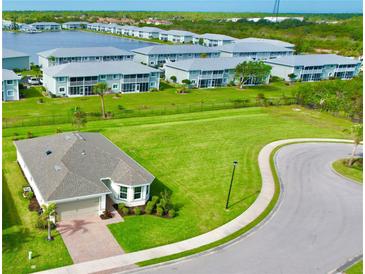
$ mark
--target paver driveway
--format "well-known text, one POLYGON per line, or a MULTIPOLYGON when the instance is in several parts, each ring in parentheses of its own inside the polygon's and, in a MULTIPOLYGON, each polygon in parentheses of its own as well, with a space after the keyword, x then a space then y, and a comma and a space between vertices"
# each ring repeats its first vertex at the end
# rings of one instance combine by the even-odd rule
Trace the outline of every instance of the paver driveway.
POLYGON ((80 219, 76 219, 64 220, 58 223, 57 229, 60 233, 69 252, 75 264, 76 263, 103 258, 111 256, 123 254, 124 252, 107 227, 107 224, 117 222, 123 221, 117 212, 114 212, 114 216, 112 219, 102 220, 97 216, 93 216, 80 219))

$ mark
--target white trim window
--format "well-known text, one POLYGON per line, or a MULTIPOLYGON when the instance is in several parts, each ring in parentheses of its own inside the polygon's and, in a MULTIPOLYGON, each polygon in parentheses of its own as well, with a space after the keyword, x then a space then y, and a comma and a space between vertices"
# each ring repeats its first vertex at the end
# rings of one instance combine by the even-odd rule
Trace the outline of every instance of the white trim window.
POLYGON ((14 81, 12 80, 8 80, 6 81, 7 85, 13 85, 14 83, 14 81))
POLYGON ((134 187, 134 200, 137 200, 142 198, 142 187, 140 186, 138 187, 134 187))
POLYGON ((112 87, 113 90, 118 90, 119 86, 119 84, 113 84, 112 87))
POLYGON ((106 80, 106 75, 100 75, 100 80, 106 80))
POLYGON ((66 90, 64 86, 60 87, 59 88, 59 93, 64 94, 66 90))
POLYGON ((128 187, 122 186, 120 186, 120 193, 119 198, 125 200, 126 200, 128 195, 127 196, 128 192, 128 187))
POLYGON ((7 96, 11 97, 14 96, 14 90, 7 90, 7 96))

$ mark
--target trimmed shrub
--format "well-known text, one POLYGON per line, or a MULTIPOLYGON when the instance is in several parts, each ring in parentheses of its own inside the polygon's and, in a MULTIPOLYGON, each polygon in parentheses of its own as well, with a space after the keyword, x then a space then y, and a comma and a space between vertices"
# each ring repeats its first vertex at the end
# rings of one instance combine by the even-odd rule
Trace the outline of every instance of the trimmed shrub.
POLYGON ((146 205, 145 210, 146 215, 147 214, 151 214, 153 212, 154 206, 148 205, 146 205))
POLYGON ((129 208, 125 207, 123 207, 122 210, 123 215, 128 215, 129 213, 129 208))
POLYGON ((174 209, 170 209, 168 212, 168 216, 171 218, 175 217, 176 215, 176 213, 174 209))
POLYGON ((156 215, 161 217, 163 214, 163 209, 162 208, 158 206, 156 209, 156 215))
POLYGON ((121 210, 125 207, 125 203, 122 203, 118 204, 118 209, 121 210))
POLYGON ((27 137, 28 139, 33 138, 33 133, 31 132, 27 132, 27 137))
POLYGON ((41 229, 46 229, 47 227, 47 221, 41 216, 40 215, 37 219, 35 226, 36 228, 41 229))
POLYGON ((134 209, 135 216, 136 215, 141 215, 142 211, 141 212, 141 208, 137 207, 134 209))
POLYGON ((32 200, 34 196, 34 193, 31 191, 30 190, 27 194, 27 198, 28 200, 32 200))
POLYGON ((154 202, 157 203, 159 199, 159 197, 155 195, 151 197, 153 198, 151 199, 153 203, 154 202))

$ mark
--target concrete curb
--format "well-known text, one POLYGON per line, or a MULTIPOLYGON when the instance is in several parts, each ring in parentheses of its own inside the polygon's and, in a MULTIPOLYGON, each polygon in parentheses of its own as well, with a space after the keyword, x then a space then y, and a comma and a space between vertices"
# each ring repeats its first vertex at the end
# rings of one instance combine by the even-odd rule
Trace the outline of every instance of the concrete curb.
POLYGON ((275 193, 275 183, 272 172, 270 162, 271 153, 278 147, 292 143, 311 142, 341 142, 350 143, 353 141, 342 139, 301 138, 296 139, 290 139, 275 141, 264 146, 260 152, 258 158, 258 162, 262 180, 262 185, 260 193, 257 198, 251 206, 239 216, 227 223, 215 229, 201 235, 189 239, 174 243, 149 249, 105 258, 76 264, 44 271, 37 273, 64 274, 78 274, 91 273, 124 267, 133 264, 144 261, 158 258, 190 250, 212 243, 224 238, 241 229, 256 219, 267 207, 270 203, 275 193))
POLYGON ((333 163, 335 162, 332 162, 330 167, 333 173, 334 173, 340 177, 341 177, 346 180, 353 182, 351 183, 361 184, 361 182, 359 182, 344 175, 335 170, 334 166, 333 168, 333 163))

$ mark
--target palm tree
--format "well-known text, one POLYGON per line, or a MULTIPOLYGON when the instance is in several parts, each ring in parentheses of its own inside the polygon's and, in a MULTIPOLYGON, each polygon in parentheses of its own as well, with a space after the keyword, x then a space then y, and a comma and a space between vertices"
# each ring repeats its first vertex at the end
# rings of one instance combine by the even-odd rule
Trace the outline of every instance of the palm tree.
POLYGON ((355 156, 358 145, 363 141, 363 125, 361 124, 355 124, 351 126, 350 129, 346 129, 345 132, 349 133, 351 136, 353 140, 354 144, 354 148, 353 148, 351 156, 348 162, 348 166, 352 166, 355 156))
POLYGON ((106 83, 104 82, 98 82, 100 83, 96 83, 93 87, 93 93, 99 95, 101 100, 102 117, 105 119, 106 117, 105 112, 104 97, 106 90, 107 92, 108 87, 106 83))
POLYGON ((51 203, 47 205, 46 204, 42 205, 43 214, 42 212, 42 214, 47 221, 48 229, 48 233, 47 240, 49 241, 53 240, 53 237, 51 235, 51 216, 54 216, 56 211, 56 205, 55 203, 51 203))
POLYGON ((79 132, 81 127, 84 127, 87 122, 87 120, 86 113, 78 106, 73 109, 72 110, 72 124, 76 126, 79 132))

